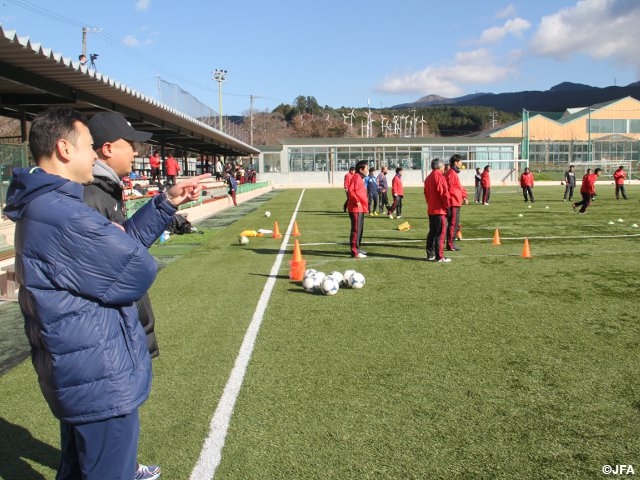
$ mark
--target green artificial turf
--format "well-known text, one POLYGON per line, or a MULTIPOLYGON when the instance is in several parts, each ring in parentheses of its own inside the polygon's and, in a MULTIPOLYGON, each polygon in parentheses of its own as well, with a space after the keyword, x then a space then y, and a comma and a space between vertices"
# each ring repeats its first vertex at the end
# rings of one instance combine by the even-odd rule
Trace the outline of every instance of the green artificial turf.
MULTIPOLYGON (((370 258, 351 260, 348 245, 349 216, 341 212, 345 194, 339 189, 305 190, 296 220, 302 236, 298 237, 306 266, 326 272, 356 269, 367 277, 363 290, 343 288, 333 297, 305 293, 299 283, 288 280, 293 238, 289 242, 262 324, 232 420, 216 479, 602 479, 602 465, 640 464, 640 382, 637 375, 640 328, 636 296, 640 286, 638 258, 640 187, 628 187, 629 201, 616 201, 609 181, 597 184, 599 195, 585 216, 576 215, 562 198, 563 186, 535 187, 536 204, 524 204, 518 188, 494 187, 490 206, 472 204, 462 208, 462 251, 451 253, 451 264, 425 262, 426 210, 421 189, 407 188, 403 218, 366 217, 363 244, 370 258), (533 258, 521 258, 525 237, 533 258), (404 233, 396 227, 405 220, 414 228, 404 233), (491 244, 497 228, 502 245, 491 244)), ((151 291, 161 354, 153 363, 154 382, 151 396, 141 410, 140 461, 162 464, 164 479, 188 479, 197 459, 214 412, 282 241, 265 236, 240 247, 237 234, 246 229, 273 228, 275 221, 284 235, 302 190, 278 191, 240 214, 232 209, 203 223, 204 235, 179 237, 151 249, 158 257, 171 248, 181 251, 161 270, 151 291)), ((30 362, 26 361, 0 378, 3 432, 17 432, 19 441, 2 444, 1 478, 54 478, 58 428, 42 399, 30 362)))

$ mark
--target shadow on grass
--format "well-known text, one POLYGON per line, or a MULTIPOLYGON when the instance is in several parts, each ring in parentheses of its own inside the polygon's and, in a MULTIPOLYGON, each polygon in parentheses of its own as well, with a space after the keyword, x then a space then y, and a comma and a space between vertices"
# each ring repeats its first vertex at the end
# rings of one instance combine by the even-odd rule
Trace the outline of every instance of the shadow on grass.
POLYGON ((54 470, 58 467, 60 455, 59 450, 33 437, 29 431, 21 426, 7 422, 4 418, 0 418, 0 478, 9 479, 34 480, 42 480, 48 478, 37 472, 29 465, 28 461, 34 462, 54 470))

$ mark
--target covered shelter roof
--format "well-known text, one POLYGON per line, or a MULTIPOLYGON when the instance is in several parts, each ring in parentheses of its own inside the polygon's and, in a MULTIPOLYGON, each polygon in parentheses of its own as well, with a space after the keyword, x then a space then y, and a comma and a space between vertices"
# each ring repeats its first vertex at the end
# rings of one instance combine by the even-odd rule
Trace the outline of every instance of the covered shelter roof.
POLYGON ((0 116, 20 119, 23 123, 31 120, 34 116, 52 106, 70 106, 89 116, 101 111, 114 111, 122 113, 135 128, 154 133, 150 143, 162 144, 174 148, 208 154, 231 156, 258 155, 259 150, 227 134, 136 91, 117 81, 89 67, 33 42, 27 37, 19 37, 15 31, 5 31, 0 24, 0 116))

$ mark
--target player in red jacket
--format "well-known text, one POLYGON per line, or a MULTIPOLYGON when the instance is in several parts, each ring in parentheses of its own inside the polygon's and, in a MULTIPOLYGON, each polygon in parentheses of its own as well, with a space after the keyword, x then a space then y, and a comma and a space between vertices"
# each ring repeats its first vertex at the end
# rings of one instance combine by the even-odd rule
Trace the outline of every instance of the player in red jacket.
POLYGON ((532 203, 536 203, 535 202, 533 194, 534 178, 533 174, 528 167, 526 167, 520 178, 520 185, 522 189, 525 203, 530 199, 532 203))
POLYGON ((425 180, 424 185, 424 193, 427 206, 429 221, 429 231, 426 240, 427 261, 450 262, 450 259, 444 257, 444 247, 446 223, 446 216, 449 205, 449 193, 447 181, 443 174, 445 162, 439 158, 434 158, 431 163, 432 170, 425 180))
POLYGON ((156 185, 160 185, 161 179, 161 161, 159 151, 155 150, 149 158, 150 174, 151 178, 150 179, 150 185, 154 185, 154 181, 156 185))
POLYGON ((585 214, 587 209, 591 202, 592 198, 595 194, 595 183, 601 172, 601 168, 596 168, 594 173, 588 173, 584 176, 582 180, 581 190, 582 201, 572 204, 574 212, 578 206, 582 206, 581 207, 578 213, 581 214, 585 214))
POLYGON ((360 247, 363 231, 365 213, 368 213, 368 194, 365 182, 369 169, 367 161, 363 160, 357 163, 355 167, 355 173, 351 178, 348 189, 348 203, 347 207, 351 222, 350 239, 351 251, 352 257, 361 259, 367 257, 367 252, 363 251, 360 247))
POLYGON ((352 178, 355 173, 355 167, 350 167, 347 173, 345 174, 343 182, 346 198, 343 206, 343 210, 346 214, 347 210, 347 206, 349 197, 349 193, 348 193, 350 182, 352 178))
POLYGON ((490 197, 490 166, 486 165, 481 175, 482 199, 482 205, 489 205, 490 197))
POLYGON ((391 207, 389 208, 388 213, 389 218, 393 218, 393 213, 396 212, 397 218, 401 218, 402 212, 403 188, 402 180, 402 176, 403 168, 398 166, 395 171, 396 173, 392 181, 392 189, 393 203, 391 207))
POLYGON ((621 194, 624 200, 628 199, 626 195, 625 188, 624 184, 626 179, 626 173, 623 166, 619 166, 619 168, 614 172, 613 176, 615 183, 615 193, 616 199, 619 199, 619 195, 621 194))
POLYGON ((461 155, 455 154, 449 160, 450 167, 444 175, 447 181, 449 193, 449 207, 447 211, 446 249, 450 251, 458 251, 461 249, 455 243, 455 239, 460 227, 459 221, 461 205, 468 203, 466 190, 462 186, 459 179, 460 166, 462 159, 461 155))
POLYGON ((166 159, 165 166, 167 178, 167 184, 172 185, 176 185, 176 178, 178 174, 181 170, 180 166, 172 154, 166 159))

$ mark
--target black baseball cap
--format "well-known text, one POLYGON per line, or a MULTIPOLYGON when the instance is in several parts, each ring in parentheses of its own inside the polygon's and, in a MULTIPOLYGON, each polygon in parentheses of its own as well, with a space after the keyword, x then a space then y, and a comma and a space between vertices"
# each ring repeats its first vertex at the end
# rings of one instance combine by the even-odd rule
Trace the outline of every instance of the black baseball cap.
POLYGON ((114 142, 120 139, 131 141, 146 142, 152 137, 152 133, 135 130, 123 115, 116 112, 101 112, 94 115, 88 122, 88 126, 94 142, 94 148, 98 148, 109 142, 114 142))

